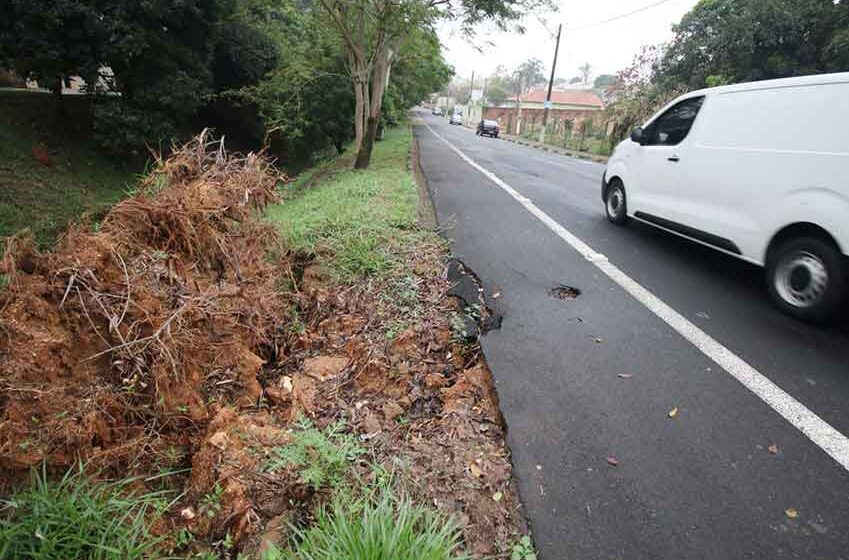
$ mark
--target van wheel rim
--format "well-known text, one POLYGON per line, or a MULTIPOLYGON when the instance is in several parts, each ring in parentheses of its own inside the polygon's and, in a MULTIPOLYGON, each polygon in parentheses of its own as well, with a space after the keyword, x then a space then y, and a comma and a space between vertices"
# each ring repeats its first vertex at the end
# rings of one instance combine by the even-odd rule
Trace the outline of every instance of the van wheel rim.
POLYGON ((784 301, 798 308, 809 308, 820 302, 826 293, 829 285, 828 271, 822 259, 808 252, 798 252, 783 260, 777 268, 774 281, 777 292, 784 301))
POLYGON ((612 191, 608 196, 607 205, 608 213, 613 217, 618 217, 622 207, 623 199, 622 191, 617 188, 612 191))

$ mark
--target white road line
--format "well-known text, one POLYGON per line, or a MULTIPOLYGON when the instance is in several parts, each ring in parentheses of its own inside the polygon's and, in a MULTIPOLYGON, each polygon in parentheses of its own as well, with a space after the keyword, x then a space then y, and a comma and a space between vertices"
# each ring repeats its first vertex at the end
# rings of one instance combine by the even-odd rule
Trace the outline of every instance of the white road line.
POLYGON ((506 192, 557 235, 582 255, 638 301, 782 416, 847 470, 849 470, 849 439, 779 387, 754 368, 684 317, 609 261, 605 256, 597 252, 557 222, 524 196, 491 172, 482 167, 426 124, 432 134, 459 155, 464 161, 477 170, 506 192))

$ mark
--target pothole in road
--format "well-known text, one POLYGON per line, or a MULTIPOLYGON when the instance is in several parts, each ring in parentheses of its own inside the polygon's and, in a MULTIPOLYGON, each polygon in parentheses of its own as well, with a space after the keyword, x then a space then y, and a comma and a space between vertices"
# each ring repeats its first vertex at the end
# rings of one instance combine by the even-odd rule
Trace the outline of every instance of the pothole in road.
POLYGON ((582 292, 577 288, 561 284, 549 290, 548 293, 551 297, 561 300, 572 300, 577 298, 582 292))

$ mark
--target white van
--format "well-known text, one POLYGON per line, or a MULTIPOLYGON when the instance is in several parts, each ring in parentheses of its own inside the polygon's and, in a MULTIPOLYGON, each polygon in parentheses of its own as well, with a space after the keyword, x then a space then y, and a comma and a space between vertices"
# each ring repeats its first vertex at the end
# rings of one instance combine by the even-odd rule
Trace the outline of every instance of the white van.
POLYGON ((602 196, 609 221, 622 225, 632 218, 766 268, 769 292, 777 306, 798 318, 815 321, 826 319, 846 300, 849 248, 849 72, 732 85, 691 92, 674 100, 618 146, 610 159, 603 179, 602 196))

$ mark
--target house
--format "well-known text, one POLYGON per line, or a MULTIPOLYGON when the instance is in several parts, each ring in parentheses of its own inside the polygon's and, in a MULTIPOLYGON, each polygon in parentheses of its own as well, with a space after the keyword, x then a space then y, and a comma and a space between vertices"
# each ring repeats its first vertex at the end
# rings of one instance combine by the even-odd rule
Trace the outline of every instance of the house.
MULTIPOLYGON (((530 131, 541 125, 544 111, 547 91, 545 87, 535 87, 521 95, 519 105, 514 98, 499 104, 485 107, 482 118, 499 121, 503 130, 515 134, 530 131)), ((551 96, 551 105, 547 122, 557 128, 567 120, 575 124, 604 111, 604 103, 594 91, 569 89, 571 90, 553 90, 551 96)))

